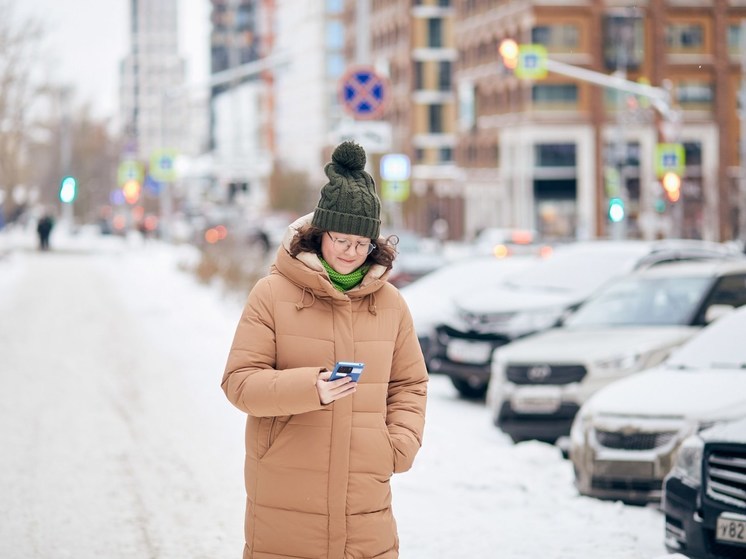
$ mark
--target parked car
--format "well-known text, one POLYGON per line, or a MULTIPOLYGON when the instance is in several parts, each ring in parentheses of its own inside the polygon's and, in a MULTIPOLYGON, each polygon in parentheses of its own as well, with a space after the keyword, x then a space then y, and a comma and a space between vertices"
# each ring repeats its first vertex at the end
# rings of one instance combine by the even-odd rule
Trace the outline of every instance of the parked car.
POLYGON ((463 291, 456 299, 457 316, 438 325, 433 347, 433 356, 430 363, 431 371, 446 373, 462 396, 474 398, 484 397, 489 381, 492 355, 495 350, 514 340, 554 326, 567 311, 575 308, 600 286, 612 279, 637 269, 650 267, 659 263, 681 260, 744 258, 741 253, 718 243, 690 240, 665 240, 661 241, 588 241, 556 247, 550 256, 507 277, 500 286, 463 291))
MULTIPOLYGON (((746 419, 729 423, 720 424, 688 438, 681 444, 673 469, 665 479, 663 488, 662 507, 665 517, 665 545, 668 550, 696 559, 732 559, 746 557, 746 419)), ((746 364, 742 362, 742 370, 746 364)))
POLYGON ((384 231, 381 236, 386 237, 396 235, 399 241, 396 247, 398 254, 394 262, 388 281, 399 288, 403 287, 446 264, 447 260, 439 247, 438 240, 423 238, 412 231, 384 231))
POLYGON ((551 245, 541 242, 537 231, 529 229, 487 228, 479 232, 472 244, 473 252, 478 255, 493 255, 499 258, 521 255, 545 256, 551 253, 552 249, 551 245))
POLYGON ((559 327, 513 343, 497 352, 493 364, 488 401, 496 425, 515 440, 535 439, 551 442, 568 435, 575 415, 585 401, 598 390, 621 378, 661 363, 674 348, 682 344, 710 322, 746 302, 746 258, 736 261, 687 262, 670 263, 635 272, 602 287, 559 327))
POLYGON ((508 274, 516 271, 535 261, 533 257, 497 258, 493 256, 482 256, 461 259, 447 264, 401 288, 401 292, 410 309, 423 354, 429 367, 430 353, 436 325, 454 315, 455 311, 453 297, 459 293, 489 286, 495 286, 508 274))
POLYGON ((595 394, 583 405, 572 426, 570 456, 574 468, 576 485, 581 494, 639 504, 660 501, 663 479, 671 470, 678 447, 685 438, 706 426, 725 421, 746 417, 746 346, 743 342, 746 331, 746 306, 717 320, 676 350, 664 364, 612 384, 595 394))

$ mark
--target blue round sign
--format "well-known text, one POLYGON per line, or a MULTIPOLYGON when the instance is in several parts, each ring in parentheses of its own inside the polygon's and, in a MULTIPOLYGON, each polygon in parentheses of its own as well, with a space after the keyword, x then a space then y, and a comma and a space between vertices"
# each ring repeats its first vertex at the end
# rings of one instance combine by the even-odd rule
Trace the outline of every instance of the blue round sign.
POLYGON ((389 95, 389 86, 387 80, 370 67, 353 67, 344 74, 340 81, 340 100, 345 110, 357 119, 363 120, 378 118, 382 113, 389 95))

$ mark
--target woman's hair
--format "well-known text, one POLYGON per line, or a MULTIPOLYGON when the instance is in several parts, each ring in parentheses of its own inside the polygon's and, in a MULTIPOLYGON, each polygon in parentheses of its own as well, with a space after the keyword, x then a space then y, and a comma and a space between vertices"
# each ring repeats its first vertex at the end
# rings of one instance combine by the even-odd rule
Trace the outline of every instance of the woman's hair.
MULTIPOLYGON (((294 257, 303 252, 311 252, 321 256, 321 245, 322 237, 327 231, 311 225, 305 225, 299 229, 297 233, 290 243, 289 252, 294 257)), ((391 266, 397 255, 396 246, 400 239, 395 235, 389 235, 382 244, 379 240, 373 240, 376 247, 366 259, 366 263, 371 264, 378 264, 387 268, 391 266)))

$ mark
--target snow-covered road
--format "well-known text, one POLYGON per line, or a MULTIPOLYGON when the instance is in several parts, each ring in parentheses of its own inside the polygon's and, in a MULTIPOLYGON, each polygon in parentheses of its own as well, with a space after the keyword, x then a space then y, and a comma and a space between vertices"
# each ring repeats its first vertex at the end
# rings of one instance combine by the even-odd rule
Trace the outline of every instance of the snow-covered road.
MULTIPOLYGON (((218 384, 244 296, 225 296, 217 287, 200 285, 179 266, 194 259, 192 249, 90 237, 53 239, 53 252, 37 253, 29 236, 6 234, 1 244, 10 250, 0 261, 0 557, 8 559, 49 558, 192 558, 227 559, 241 556, 243 536, 243 416, 224 399, 218 384)), ((667 557, 663 544, 663 519, 659 511, 579 497, 572 485, 572 469, 554 447, 537 443, 514 445, 492 425, 483 404, 460 401, 445 377, 431 378, 425 444, 412 471, 394 478, 395 513, 399 523, 402 559, 572 558, 645 559, 667 557)))

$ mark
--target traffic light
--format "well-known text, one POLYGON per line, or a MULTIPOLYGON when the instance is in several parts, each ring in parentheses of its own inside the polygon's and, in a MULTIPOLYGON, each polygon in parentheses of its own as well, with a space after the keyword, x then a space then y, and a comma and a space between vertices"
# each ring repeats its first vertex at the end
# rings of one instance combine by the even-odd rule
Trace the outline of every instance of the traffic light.
POLYGON ((681 188, 681 179, 679 175, 674 172, 669 171, 664 174, 662 178, 662 184, 666 194, 667 199, 671 202, 675 202, 679 200, 681 188))
POLYGON ((122 192, 127 203, 131 204, 135 204, 138 200, 141 192, 141 186, 140 182, 134 179, 126 181, 122 187, 122 192))
POLYGON ((505 39, 501 41, 498 51, 502 59, 503 65, 510 70, 515 70, 518 64, 519 51, 519 47, 516 41, 512 39, 505 39))
POLYGON ((616 197, 609 199, 608 216, 611 222, 616 223, 621 222, 625 216, 625 211, 623 199, 616 197))
POLYGON ((77 181, 74 177, 70 176, 65 176, 62 180, 60 184, 59 197, 60 201, 64 203, 68 204, 72 203, 75 199, 77 194, 77 181))

